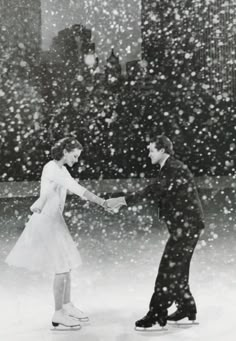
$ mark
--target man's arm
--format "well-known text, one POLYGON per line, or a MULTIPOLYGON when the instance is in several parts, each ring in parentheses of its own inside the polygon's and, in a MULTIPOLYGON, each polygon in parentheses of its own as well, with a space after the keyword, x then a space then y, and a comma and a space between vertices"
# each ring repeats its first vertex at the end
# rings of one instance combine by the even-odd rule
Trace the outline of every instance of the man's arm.
POLYGON ((155 190, 155 184, 151 184, 149 185, 143 189, 139 191, 135 192, 132 193, 125 196, 125 200, 128 206, 129 205, 134 205, 138 203, 143 200, 145 200, 152 197, 155 190))
POLYGON ((135 205, 135 204, 152 196, 155 186, 156 185, 150 185, 141 190, 128 195, 115 198, 107 199, 106 202, 108 206, 111 210, 120 210, 118 209, 122 206, 129 205, 135 205))

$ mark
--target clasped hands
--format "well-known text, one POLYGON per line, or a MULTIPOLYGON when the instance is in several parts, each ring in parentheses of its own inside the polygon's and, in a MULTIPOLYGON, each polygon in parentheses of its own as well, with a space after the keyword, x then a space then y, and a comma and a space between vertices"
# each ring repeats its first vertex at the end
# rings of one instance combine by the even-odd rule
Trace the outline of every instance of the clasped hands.
POLYGON ((107 199, 104 204, 104 209, 109 212, 112 213, 118 213, 119 210, 121 206, 127 205, 125 199, 125 197, 119 197, 115 198, 107 199))

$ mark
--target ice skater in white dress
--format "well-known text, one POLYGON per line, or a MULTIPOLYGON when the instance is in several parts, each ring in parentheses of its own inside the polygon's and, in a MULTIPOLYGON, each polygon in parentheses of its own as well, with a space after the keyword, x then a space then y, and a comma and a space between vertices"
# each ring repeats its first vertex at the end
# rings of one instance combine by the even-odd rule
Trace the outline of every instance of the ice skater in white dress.
POLYGON ((52 322, 53 326, 63 325, 69 327, 80 326, 80 322, 88 320, 87 315, 74 306, 71 302, 71 284, 70 271, 81 264, 81 260, 80 255, 67 227, 63 217, 63 212, 66 196, 68 190, 86 200, 92 201, 105 208, 107 208, 105 200, 95 195, 79 184, 72 177, 64 165, 67 164, 70 168, 77 162, 83 148, 79 142, 73 137, 67 137, 60 140, 51 149, 52 159, 44 166, 41 178, 40 196, 36 202, 30 208, 33 213, 17 242, 6 259, 6 262, 10 265, 21 267, 34 271, 49 272, 55 273, 53 289, 54 293, 55 307, 55 312, 52 318, 52 322))

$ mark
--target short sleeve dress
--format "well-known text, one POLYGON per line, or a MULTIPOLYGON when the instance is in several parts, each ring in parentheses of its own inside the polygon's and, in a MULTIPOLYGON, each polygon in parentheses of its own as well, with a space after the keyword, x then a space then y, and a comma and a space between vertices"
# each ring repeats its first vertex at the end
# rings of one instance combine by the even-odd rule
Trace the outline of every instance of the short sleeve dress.
POLYGON ((44 166, 41 178, 40 195, 37 201, 33 204, 31 208, 36 207, 40 209, 42 213, 33 213, 26 225, 24 230, 13 248, 6 259, 6 263, 13 266, 22 267, 32 271, 60 273, 67 272, 74 268, 78 267, 81 263, 81 258, 76 245, 73 240, 63 217, 63 212, 67 191, 68 190, 82 198, 86 189, 75 181, 65 167, 59 167, 55 161, 51 160, 44 166))

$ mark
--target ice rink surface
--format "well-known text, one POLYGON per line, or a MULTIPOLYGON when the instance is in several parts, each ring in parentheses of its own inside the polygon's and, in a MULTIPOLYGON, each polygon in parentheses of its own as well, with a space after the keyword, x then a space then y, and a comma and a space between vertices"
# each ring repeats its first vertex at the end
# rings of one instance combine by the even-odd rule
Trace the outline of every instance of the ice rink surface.
POLYGON ((84 208, 73 199, 69 199, 65 212, 67 221, 74 239, 78 245, 83 261, 82 267, 72 273, 72 296, 74 304, 89 314, 90 322, 82 325, 80 330, 61 328, 55 329, 50 325, 53 312, 52 278, 47 275, 33 273, 7 266, 3 261, 23 229, 29 213, 28 209, 33 199, 2 199, 0 211, 1 235, 0 247, 1 257, 0 298, 1 302, 0 323, 0 340, 5 341, 68 341, 149 341, 153 340, 176 341, 208 340, 213 341, 235 341, 236 297, 236 215, 231 207, 234 195, 229 202, 225 195, 213 202, 209 201, 205 203, 206 221, 206 230, 199 242, 192 261, 190 279, 191 289, 197 302, 198 308, 197 319, 200 325, 167 325, 166 330, 140 332, 134 331, 134 322, 146 314, 154 283, 160 258, 168 235, 164 225, 158 223, 149 208, 142 208, 138 211, 124 211, 118 215, 111 216, 92 205, 84 208))

